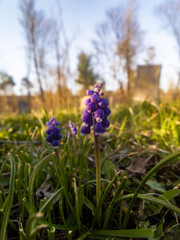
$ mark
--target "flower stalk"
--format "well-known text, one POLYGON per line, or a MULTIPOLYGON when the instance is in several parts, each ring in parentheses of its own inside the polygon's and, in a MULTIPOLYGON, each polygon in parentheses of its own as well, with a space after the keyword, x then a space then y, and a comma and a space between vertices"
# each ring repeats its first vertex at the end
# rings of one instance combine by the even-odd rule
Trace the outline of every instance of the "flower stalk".
POLYGON ((101 169, 100 154, 99 139, 99 135, 94 135, 95 152, 96 166, 96 190, 97 206, 98 206, 100 200, 101 194, 101 169))
POLYGON ((55 153, 57 160, 59 171, 61 177, 63 175, 63 171, 60 159, 57 149, 58 148, 54 148, 55 153))

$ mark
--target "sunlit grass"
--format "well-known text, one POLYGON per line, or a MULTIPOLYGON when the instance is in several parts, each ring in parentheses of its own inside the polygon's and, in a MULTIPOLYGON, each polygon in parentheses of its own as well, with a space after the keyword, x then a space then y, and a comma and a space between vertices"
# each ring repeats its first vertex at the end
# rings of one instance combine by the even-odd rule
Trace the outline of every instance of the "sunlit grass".
POLYGON ((123 106, 115 107, 110 118, 111 126, 105 135, 100 137, 101 183, 102 191, 98 206, 96 208, 96 185, 93 135, 86 137, 82 136, 78 133, 75 138, 76 146, 73 145, 68 124, 69 119, 74 122, 79 130, 81 126, 81 116, 79 112, 67 110, 48 113, 44 110, 18 116, 16 115, 3 116, 0 121, 0 216, 1 236, 2 240, 6 239, 6 228, 8 228, 8 240, 15 236, 20 239, 113 239, 113 237, 140 238, 157 239, 166 235, 172 240, 179 232, 179 222, 180 205, 177 197, 180 193, 179 187, 180 179, 178 170, 180 158, 179 154, 180 130, 180 107, 176 105, 161 104, 158 106, 145 101, 144 103, 130 107, 123 106), (62 166, 63 174, 59 173, 56 159, 53 153, 54 149, 45 140, 45 124, 51 115, 60 121, 62 138, 58 150, 62 166), (5 205, 12 198, 12 205, 5 205), (123 228, 131 229, 126 232, 123 228), (46 155, 50 156, 46 161, 46 155), (12 170, 14 175, 13 182, 12 170))

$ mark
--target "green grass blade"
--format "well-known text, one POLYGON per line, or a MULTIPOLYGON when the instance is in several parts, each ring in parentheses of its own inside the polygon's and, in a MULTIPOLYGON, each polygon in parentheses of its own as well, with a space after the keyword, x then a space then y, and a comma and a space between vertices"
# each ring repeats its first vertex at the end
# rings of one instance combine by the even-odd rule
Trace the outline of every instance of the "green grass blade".
POLYGON ((9 217, 13 201, 14 190, 15 182, 15 162, 13 157, 9 152, 8 156, 10 161, 11 168, 11 172, 9 188, 9 193, 7 199, 8 197, 8 203, 5 208, 4 211, 4 215, 1 227, 1 231, 0 238, 1 240, 5 240, 6 238, 6 234, 8 222, 9 217))
MULTIPOLYGON (((180 208, 177 207, 169 203, 168 201, 162 200, 161 199, 146 195, 147 194, 142 195, 144 194, 138 194, 137 197, 138 198, 140 199, 149 201, 157 204, 167 208, 170 210, 175 211, 175 212, 180 214, 180 208)), ((127 199, 135 197, 134 196, 134 194, 130 194, 126 195, 117 200, 116 203, 127 199)))
POLYGON ((102 195, 98 206, 93 219, 92 226, 90 227, 94 227, 95 224, 97 220, 99 212, 102 207, 102 205, 105 200, 107 196, 107 195, 112 187, 117 178, 121 171, 119 171, 113 178, 106 188, 103 194, 102 195))
POLYGON ((39 210, 39 212, 44 212, 46 208, 50 206, 53 201, 64 188, 63 186, 62 188, 61 188, 54 193, 52 195, 43 205, 39 210))
POLYGON ((50 154, 42 159, 37 165, 34 169, 31 176, 29 183, 29 210, 30 216, 31 216, 35 213, 34 198, 34 186, 35 178, 37 173, 40 168, 44 163, 45 162, 51 157, 55 155, 54 151, 53 153, 50 154))
POLYGON ((77 240, 83 240, 87 238, 89 234, 88 233, 84 233, 84 234, 80 236, 77 240))
POLYGON ((74 185, 73 183, 74 187, 75 203, 75 206, 76 218, 78 226, 79 231, 81 228, 80 212, 79 205, 79 199, 77 189, 76 183, 76 179, 74 177, 74 185))
POLYGON ((102 235, 108 237, 110 236, 114 237, 118 237, 133 238, 149 238, 153 237, 154 234, 153 229, 129 229, 127 230, 102 230, 92 231, 90 234, 90 236, 97 235, 95 236, 102 235))
POLYGON ((121 183, 117 189, 115 194, 114 195, 114 196, 111 201, 108 207, 104 222, 103 227, 103 229, 106 229, 108 225, 111 215, 112 214, 115 202, 115 201, 119 195, 126 185, 127 179, 127 178, 128 177, 124 176, 121 183))
POLYGON ((175 158, 179 156, 180 156, 180 151, 178 151, 176 152, 171 154, 164 158, 151 169, 145 176, 140 183, 135 192, 129 206, 126 214, 125 217, 123 224, 123 229, 125 229, 129 220, 130 214, 137 197, 139 192, 145 184, 150 177, 155 173, 163 166, 171 161, 175 158))

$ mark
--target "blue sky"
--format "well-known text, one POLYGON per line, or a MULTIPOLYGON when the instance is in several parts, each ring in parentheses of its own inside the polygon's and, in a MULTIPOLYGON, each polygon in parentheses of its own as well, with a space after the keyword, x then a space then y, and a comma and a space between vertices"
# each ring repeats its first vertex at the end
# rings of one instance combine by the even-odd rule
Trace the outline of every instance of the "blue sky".
MULTIPOLYGON (((95 37, 95 31, 97 24, 102 22, 105 18, 106 11, 110 8, 118 5, 127 0, 57 0, 61 4, 66 31, 69 38, 76 34, 76 38, 72 46, 70 53, 72 70, 75 71, 77 64, 77 57, 80 51, 83 50, 90 54, 93 50, 92 41, 95 37)), ((156 51, 155 63, 162 64, 161 83, 161 87, 166 90, 168 88, 170 81, 177 82, 177 73, 179 64, 178 55, 176 52, 176 45, 174 39, 168 31, 163 30, 161 21, 155 16, 154 11, 155 7, 166 0, 139 0, 139 14, 138 16, 141 27, 145 32, 144 46, 154 46, 156 51)), ((20 87, 20 80, 26 75, 25 43, 23 32, 19 23, 19 10, 18 8, 19 0, 0 0, 0 27, 1 31, 0 40, 0 70, 6 71, 13 76, 16 82, 16 91, 18 94, 20 87)), ((56 5, 55 4, 56 0, 36 0, 37 9, 43 9, 48 15, 51 14, 56 5)), ((137 64, 143 64, 146 56, 144 51, 137 60, 137 64)), ((71 82, 71 86, 76 87, 74 82, 71 82)))

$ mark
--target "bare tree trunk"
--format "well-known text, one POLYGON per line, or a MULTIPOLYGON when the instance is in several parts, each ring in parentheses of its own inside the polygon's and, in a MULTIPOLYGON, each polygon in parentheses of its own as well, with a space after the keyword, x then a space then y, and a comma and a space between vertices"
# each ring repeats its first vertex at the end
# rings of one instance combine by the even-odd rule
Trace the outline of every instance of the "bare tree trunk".
POLYGON ((62 92, 61 89, 61 69, 60 58, 59 43, 58 44, 59 38, 57 34, 59 33, 56 33, 57 36, 55 36, 55 43, 56 59, 56 70, 57 82, 57 86, 59 99, 59 103, 62 101, 60 101, 61 99, 62 92))
MULTIPOLYGON (((36 73, 37 79, 39 86, 41 98, 43 105, 45 105, 45 102, 44 91, 43 91, 41 79, 39 69, 37 58, 35 46, 33 46, 33 57, 35 69, 36 73)), ((34 44, 32 41, 33 45, 34 45, 34 44)))

